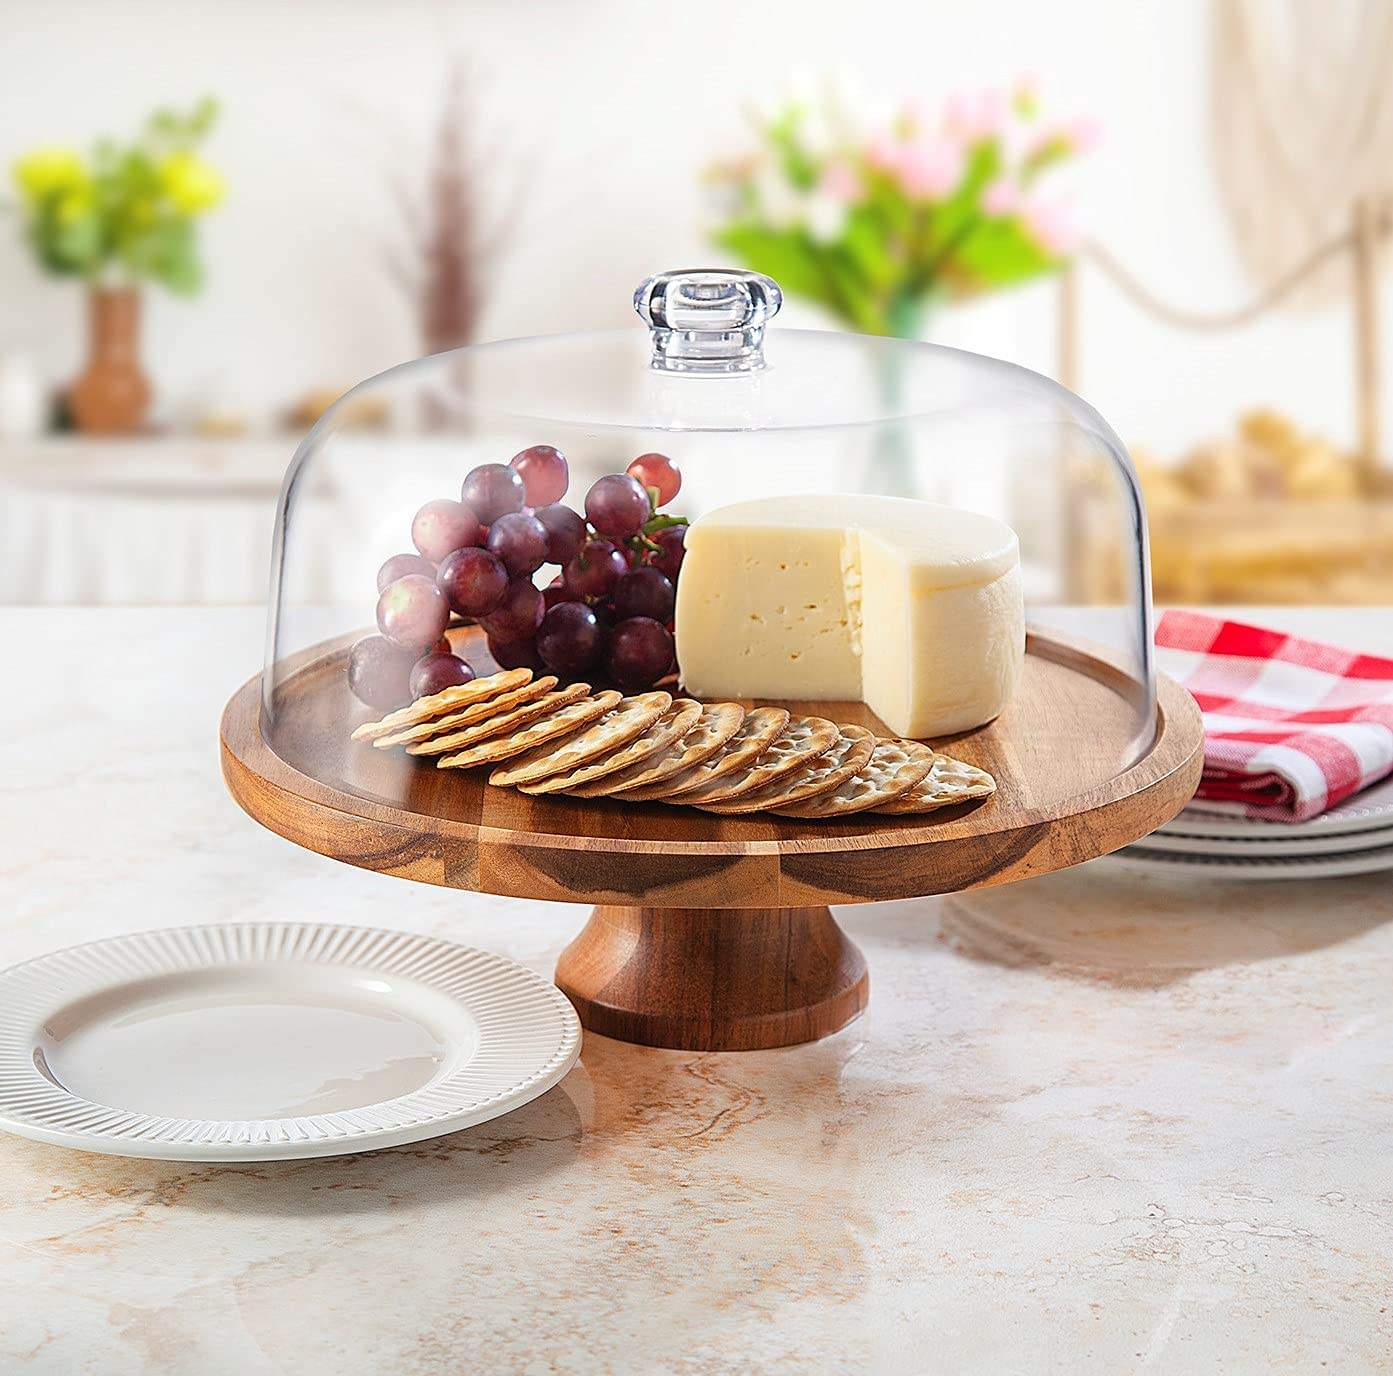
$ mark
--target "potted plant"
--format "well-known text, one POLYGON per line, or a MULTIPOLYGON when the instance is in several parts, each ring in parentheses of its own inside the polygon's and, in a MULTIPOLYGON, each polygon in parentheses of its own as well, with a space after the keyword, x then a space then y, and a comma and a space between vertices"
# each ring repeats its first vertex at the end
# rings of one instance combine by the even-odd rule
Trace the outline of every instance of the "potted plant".
POLYGON ((74 422, 84 432, 106 434, 132 433, 143 425, 151 393, 139 362, 140 283, 152 280, 179 294, 193 295, 203 282, 196 222, 223 199, 223 179, 197 152, 216 118, 216 103, 204 99, 187 114, 157 110, 132 142, 100 139, 87 154, 65 147, 40 147, 17 159, 14 170, 25 234, 41 267, 51 274, 81 277, 88 285, 89 357, 68 395, 74 422))
POLYGON ((791 98, 755 117, 756 146, 741 157, 714 165, 708 174, 722 196, 714 240, 753 268, 775 278, 786 293, 818 302, 849 327, 864 333, 914 338, 922 333, 926 312, 939 302, 959 300, 1023 282, 1059 268, 1073 246, 1073 232, 1061 203, 1041 197, 1040 184, 1050 172, 1092 143, 1095 131, 1087 121, 1064 124, 1042 122, 1034 84, 1023 80, 1009 96, 995 92, 956 97, 936 119, 911 105, 880 126, 865 127, 831 90, 821 99, 791 98))

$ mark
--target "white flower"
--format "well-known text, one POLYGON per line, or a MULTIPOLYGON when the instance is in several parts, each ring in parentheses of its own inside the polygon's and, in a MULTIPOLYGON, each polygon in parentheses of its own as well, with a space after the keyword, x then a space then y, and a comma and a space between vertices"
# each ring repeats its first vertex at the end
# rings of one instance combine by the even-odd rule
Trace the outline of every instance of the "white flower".
POLYGON ((777 167, 769 167, 762 170, 754 179, 754 189, 761 216, 770 227, 778 229, 788 228, 802 221, 804 209, 802 199, 777 167))
POLYGON ((845 202, 823 192, 814 192, 805 198, 803 206, 803 221, 811 237, 818 242, 827 243, 839 239, 844 232, 847 216, 847 206, 845 202))

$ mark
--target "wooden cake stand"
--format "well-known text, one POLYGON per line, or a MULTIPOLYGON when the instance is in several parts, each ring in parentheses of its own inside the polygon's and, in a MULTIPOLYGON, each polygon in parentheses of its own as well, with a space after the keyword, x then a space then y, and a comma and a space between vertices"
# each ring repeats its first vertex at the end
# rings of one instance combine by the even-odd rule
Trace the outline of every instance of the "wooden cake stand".
MULTIPOLYGON (((378 715, 349 696, 344 671, 349 636, 296 657, 278 686, 274 724, 264 717, 259 674, 229 700, 220 725, 223 772, 232 796, 254 819, 297 844, 346 863, 423 882, 516 897, 595 904, 590 920, 561 956, 555 977, 589 1030, 664 1048, 731 1050, 775 1047, 824 1037, 857 1016, 869 997, 865 961, 834 920, 827 905, 923 896, 1007 882, 1063 868, 1118 849, 1172 818, 1191 797, 1200 776, 1203 731, 1195 702, 1175 682, 1159 678, 1155 743, 1136 760, 1123 745, 1135 720, 1136 682, 1096 651, 1050 635, 1030 635, 1021 687, 1006 713, 983 729, 933 743, 995 774, 995 797, 919 816, 853 815, 839 821, 800 822, 769 817, 723 817, 664 805, 529 796, 485 783, 486 771, 438 770, 428 761, 348 740, 353 727, 378 715)), ((791 709, 884 730, 861 704, 789 703, 791 709)))

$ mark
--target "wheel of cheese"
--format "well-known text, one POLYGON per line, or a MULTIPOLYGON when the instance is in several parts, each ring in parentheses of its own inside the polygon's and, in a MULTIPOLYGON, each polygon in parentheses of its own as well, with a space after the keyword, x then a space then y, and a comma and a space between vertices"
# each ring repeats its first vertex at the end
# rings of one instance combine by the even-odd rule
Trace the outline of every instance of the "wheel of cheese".
POLYGON ((896 735, 919 738, 975 728, 1000 714, 1018 683, 1026 645, 1018 539, 1010 527, 990 517, 924 501, 866 495, 810 494, 744 502, 712 511, 695 522, 688 532, 676 610, 677 655, 685 689, 696 697, 864 701, 896 735))

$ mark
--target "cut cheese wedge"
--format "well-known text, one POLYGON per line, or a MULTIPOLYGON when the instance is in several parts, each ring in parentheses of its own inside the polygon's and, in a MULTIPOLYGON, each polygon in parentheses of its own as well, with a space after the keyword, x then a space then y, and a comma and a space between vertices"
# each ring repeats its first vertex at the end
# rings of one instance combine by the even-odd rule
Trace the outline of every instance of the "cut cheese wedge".
POLYGON ((923 501, 865 495, 811 494, 750 501, 714 510, 696 521, 688 531, 676 607, 676 649, 683 685, 694 697, 864 701, 896 735, 915 738, 968 730, 998 716, 1016 688, 1024 656, 1024 618, 1017 535, 994 518, 923 501))

